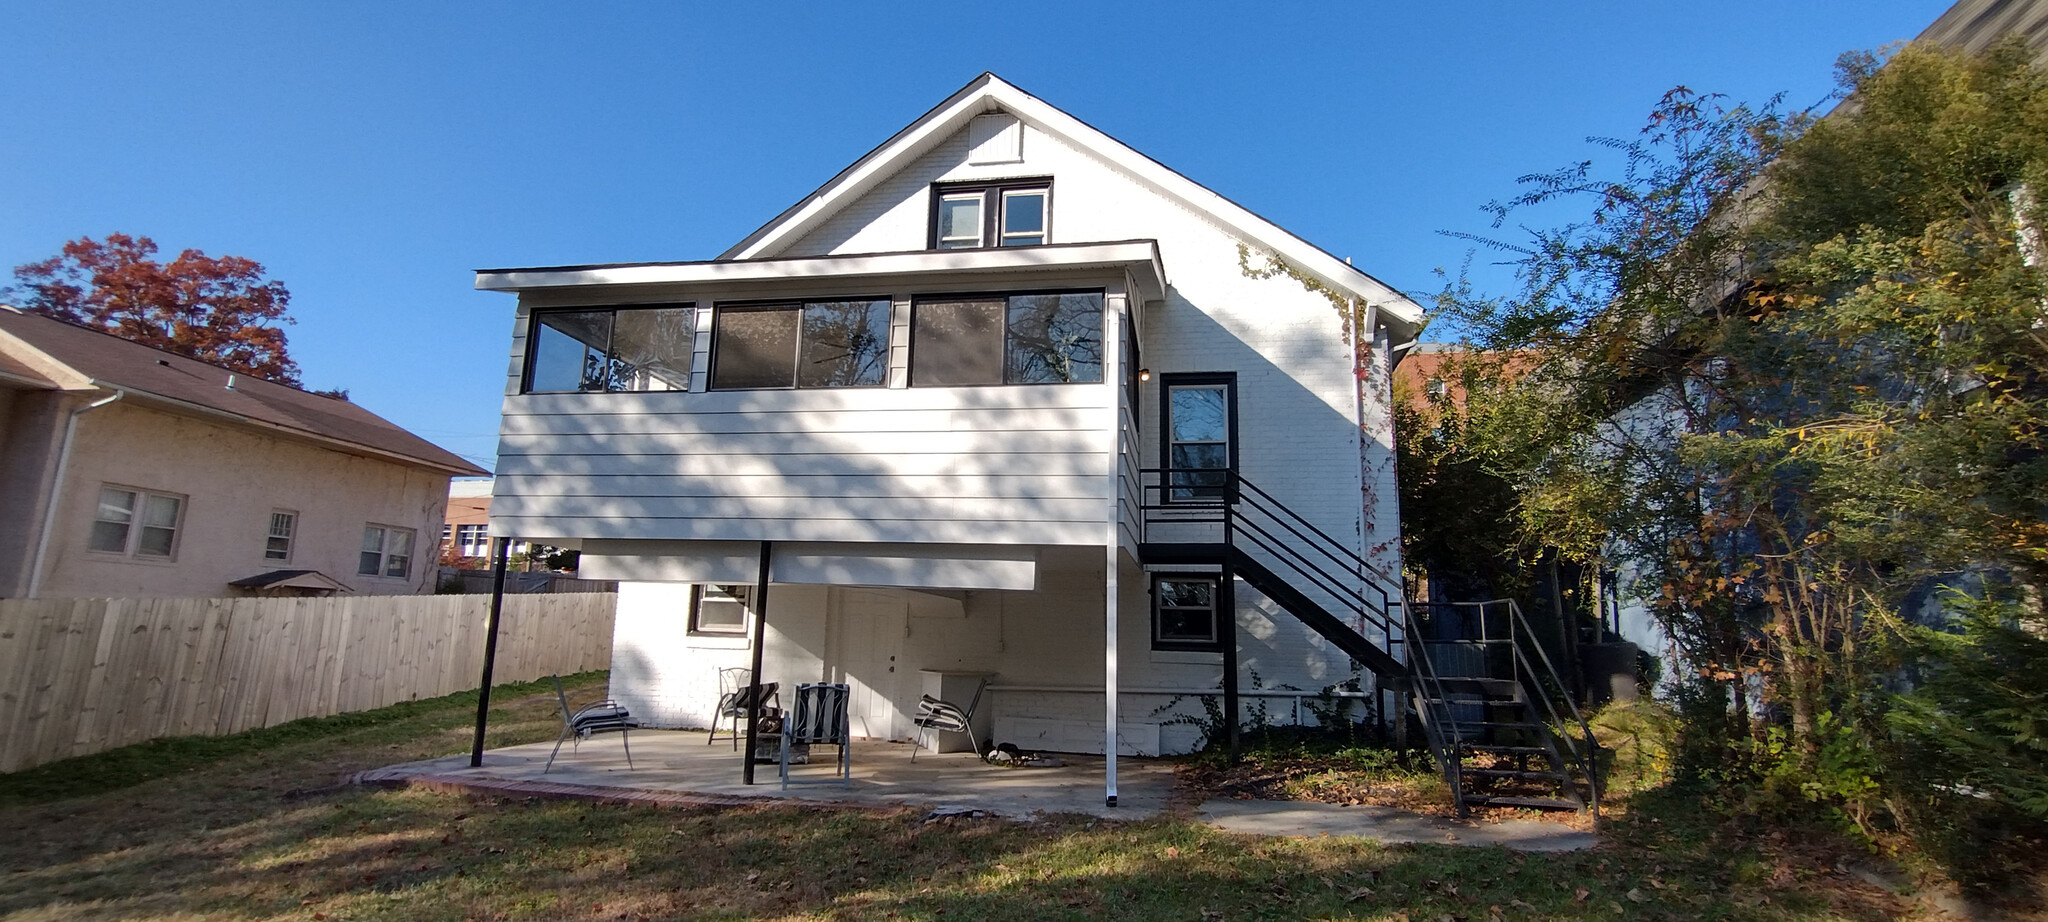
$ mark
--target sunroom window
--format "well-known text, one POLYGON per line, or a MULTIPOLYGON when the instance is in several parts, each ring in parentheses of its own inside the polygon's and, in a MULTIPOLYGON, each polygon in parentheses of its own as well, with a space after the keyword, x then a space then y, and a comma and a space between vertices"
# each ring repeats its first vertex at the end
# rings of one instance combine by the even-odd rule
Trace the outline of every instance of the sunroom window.
POLYGON ((686 304, 544 310, 533 315, 525 392, 687 391, 695 325, 695 309, 686 304))
POLYGON ((1099 383, 1102 379, 1103 295, 1102 291, 1039 293, 933 299, 916 302, 912 314, 911 381, 912 386, 944 386, 1061 383, 1099 383))
POLYGON ((711 385, 712 389, 804 388, 880 386, 886 384, 890 301, 884 298, 772 304, 719 305, 714 321, 711 385))
POLYGON ((932 247, 940 249, 974 248, 992 246, 1026 246, 1046 243, 1048 239, 1050 180, 1040 178, 989 183, 951 184, 935 187, 932 229, 932 247))

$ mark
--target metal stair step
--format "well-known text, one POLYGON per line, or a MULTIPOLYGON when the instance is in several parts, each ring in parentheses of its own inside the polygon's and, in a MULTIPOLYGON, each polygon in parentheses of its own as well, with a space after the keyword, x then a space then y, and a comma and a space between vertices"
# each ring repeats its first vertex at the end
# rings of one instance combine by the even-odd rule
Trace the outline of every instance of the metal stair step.
POLYGON ((1496 679, 1480 677, 1438 677, 1435 684, 1448 690, 1454 689, 1462 691, 1469 690, 1494 695, 1500 695, 1512 698, 1518 689, 1518 683, 1510 679, 1496 679))
POLYGON ((1473 805, 1519 807, 1553 810, 1578 810, 1583 809, 1584 804, 1570 799, 1550 797, 1466 795, 1465 801, 1473 805))
POLYGON ((1475 751, 1481 751, 1494 754, 1529 755, 1549 755, 1549 750, 1542 747, 1511 745, 1500 745, 1469 741, 1460 741, 1456 748, 1475 751))
POLYGON ((1560 772, 1545 770, 1530 770, 1464 767, 1460 769, 1460 774, 1531 781, 1540 780, 1544 781, 1563 782, 1571 780, 1569 775, 1560 772))

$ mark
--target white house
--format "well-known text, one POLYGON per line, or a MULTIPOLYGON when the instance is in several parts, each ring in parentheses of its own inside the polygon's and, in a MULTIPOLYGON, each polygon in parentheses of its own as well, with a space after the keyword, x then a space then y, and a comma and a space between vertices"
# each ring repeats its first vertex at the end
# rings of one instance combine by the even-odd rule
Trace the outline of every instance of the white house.
POLYGON ((1295 697, 1400 668, 1386 652, 1388 594, 1398 603, 1398 522, 1387 383, 1396 347, 1413 340, 1422 310, 1380 281, 993 75, 983 74, 713 261, 480 270, 477 288, 518 293, 490 533, 580 548, 582 576, 621 581, 611 692, 643 720, 662 726, 710 726, 720 668, 745 666, 760 628, 763 682, 848 682, 856 736, 908 738, 918 694, 934 688, 960 700, 985 676, 985 735, 1030 749, 1108 753, 1108 798, 1115 799, 1115 754, 1181 753, 1199 740, 1197 696, 1237 692, 1280 723, 1299 711, 1295 697), (1299 277, 1250 272, 1279 260, 1299 277))

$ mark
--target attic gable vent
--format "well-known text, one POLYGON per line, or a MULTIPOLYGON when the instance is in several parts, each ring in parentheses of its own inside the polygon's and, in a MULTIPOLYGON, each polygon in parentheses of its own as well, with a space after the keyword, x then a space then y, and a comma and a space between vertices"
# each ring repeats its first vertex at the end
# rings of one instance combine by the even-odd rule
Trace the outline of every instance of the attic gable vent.
POLYGON ((1018 119, 1006 113, 992 113, 975 117, 969 124, 970 165, 989 165, 1019 163, 1023 162, 1022 145, 1022 126, 1018 119))

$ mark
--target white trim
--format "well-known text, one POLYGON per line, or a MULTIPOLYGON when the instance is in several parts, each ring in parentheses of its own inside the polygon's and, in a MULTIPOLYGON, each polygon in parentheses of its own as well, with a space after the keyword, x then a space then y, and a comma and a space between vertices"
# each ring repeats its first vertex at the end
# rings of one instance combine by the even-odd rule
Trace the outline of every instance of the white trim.
POLYGON ((1085 152, 1211 219, 1249 245, 1271 251, 1299 269, 1340 290, 1385 307, 1388 313, 1411 328, 1421 325, 1425 312, 1420 306, 1386 284, 1072 116, 989 73, 983 74, 809 195, 721 255, 720 259, 749 260, 773 256, 886 178, 984 113, 1007 112, 1085 152))
POLYGON ((838 280, 947 273, 1001 272, 1119 268, 1128 271, 1146 300, 1162 300, 1168 283, 1155 241, 1138 241, 977 249, 915 251, 898 253, 755 260, 633 264, 578 267, 545 267, 478 270, 474 285, 479 290, 508 291, 600 285, 636 285, 838 280))

